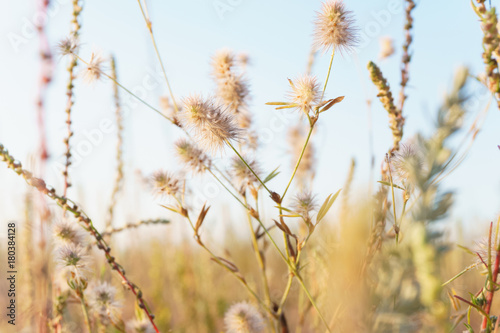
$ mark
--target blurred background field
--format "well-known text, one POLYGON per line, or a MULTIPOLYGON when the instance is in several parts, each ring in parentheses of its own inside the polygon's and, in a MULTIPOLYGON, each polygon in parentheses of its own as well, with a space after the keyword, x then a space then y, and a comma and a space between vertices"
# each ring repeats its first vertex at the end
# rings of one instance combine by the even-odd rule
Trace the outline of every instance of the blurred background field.
MULTIPOLYGON (((344 189, 311 239, 301 263, 301 275, 334 332, 464 332, 468 306, 452 296, 456 294, 468 300, 485 286, 485 269, 475 252, 484 249, 491 222, 495 233, 500 206, 499 113, 489 91, 477 79, 484 70, 481 27, 469 2, 417 2, 411 50, 410 82, 406 90, 404 144, 414 145, 424 154, 422 174, 415 175, 415 204, 402 219, 400 243, 396 245, 391 207, 380 250, 367 265, 373 233, 373 199, 379 186, 380 168, 393 139, 387 124, 387 113, 379 101, 365 64, 375 60, 397 96, 399 87, 406 1, 380 1, 360 2, 344 0, 359 26, 360 41, 353 53, 336 56, 326 95, 330 98, 346 96, 344 101, 323 114, 312 137, 314 152, 309 185, 320 206, 329 193, 344 189), (438 185, 433 183, 454 152, 463 159, 438 185), (392 38, 396 54, 380 60, 381 38, 392 38), (445 282, 472 265, 464 275, 443 287, 445 282), (462 65, 469 69, 468 84, 464 82, 462 65)), ((251 86, 249 108, 261 146, 255 155, 266 175, 278 166, 281 173, 268 184, 281 192, 287 184, 297 155, 287 133, 304 119, 286 110, 280 111, 264 103, 285 99, 290 80, 304 73, 310 61, 313 21, 321 1, 197 1, 147 1, 151 21, 173 90, 179 100, 191 93, 215 94, 210 60, 217 50, 228 48, 250 60, 243 70, 251 86)), ((123 265, 128 277, 140 286, 162 332, 227 332, 223 314, 236 302, 250 301, 257 306, 239 282, 198 247, 188 224, 182 217, 162 208, 166 198, 151 194, 151 175, 158 169, 184 171, 171 144, 183 133, 121 90, 123 117, 123 182, 114 211, 114 227, 151 219, 167 219, 170 223, 146 225, 116 233, 109 242, 115 257, 123 265)), ((45 129, 49 158, 42 163, 36 107, 41 72, 36 1, 0 3, 0 62, 0 142, 28 169, 59 191, 65 186, 61 176, 64 160, 67 59, 56 53, 56 44, 69 34, 72 1, 51 0, 45 27, 48 44, 53 53, 53 78, 44 95, 45 129)), ((0 164, 0 223, 17 222, 18 294, 18 323, 14 330, 2 319, 1 332, 51 332, 55 329, 48 324, 54 315, 59 279, 54 258, 53 225, 64 218, 58 206, 27 186, 25 181, 0 164)), ((112 82, 104 79, 89 85, 77 79, 72 117, 74 150, 68 195, 91 217, 97 230, 104 232, 115 179, 117 131, 112 82)), ((116 56, 119 82, 159 109, 168 92, 137 2, 116 0, 104 2, 83 2, 80 57, 88 60, 94 51, 116 56)), ((198 212, 206 201, 211 205, 200 234, 212 251, 236 264, 249 286, 262 294, 263 287, 244 212, 210 175, 185 175, 192 210, 198 212)), ((294 282, 283 310, 290 332, 323 332, 324 325, 299 285, 294 282)), ((88 238, 93 281, 108 281, 116 287, 125 323, 139 317, 133 298, 96 248, 94 239, 88 238)), ((268 242, 261 242, 271 299, 279 303, 290 275, 287 267, 268 242)), ((62 332, 87 332, 78 300, 70 297, 63 314, 62 332)), ((275 204, 261 193, 261 217, 269 227, 277 217, 275 204)), ((323 83, 330 56, 319 52, 313 60, 312 72, 323 83)), ((293 232, 304 234, 305 227, 299 217, 286 220, 293 232)), ((230 149, 213 156, 213 162, 228 168, 230 149)), ((8 284, 0 278, 0 304, 5 304, 8 284)), ((470 325, 478 328, 483 318, 472 310, 470 325)), ((284 252, 281 232, 275 227, 271 232, 284 252)), ((7 244, 7 226, 0 230, 1 244, 7 244)), ((111 326, 99 326, 102 332, 119 332, 111 326)), ((0 249, 3 270, 6 247, 0 249)), ((399 215, 403 200, 395 200, 399 215)), ((498 308, 498 296, 493 303, 493 315, 498 308)), ((294 183, 293 193, 301 189, 294 183)))

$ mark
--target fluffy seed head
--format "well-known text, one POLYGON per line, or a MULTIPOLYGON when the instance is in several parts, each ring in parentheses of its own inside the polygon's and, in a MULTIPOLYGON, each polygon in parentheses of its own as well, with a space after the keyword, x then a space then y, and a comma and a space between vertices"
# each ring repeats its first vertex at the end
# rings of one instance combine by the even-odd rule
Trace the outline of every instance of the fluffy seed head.
MULTIPOLYGON (((232 158, 231 169, 231 174, 237 184, 241 188, 245 188, 250 185, 258 182, 258 181, 254 174, 249 169, 245 164, 239 157, 236 156, 232 158)), ((260 178, 260 167, 257 161, 244 156, 246 162, 260 178)))
POLYGON ((81 246, 70 243, 62 246, 57 249, 57 263, 58 267, 64 274, 68 278, 70 278, 78 283, 86 283, 88 279, 89 269, 89 265, 90 261, 84 250, 81 246))
POLYGON ((75 227, 76 222, 70 222, 66 220, 62 220, 54 224, 53 231, 54 238, 57 243, 62 245, 67 244, 81 245, 84 239, 84 236, 80 230, 75 227))
POLYGON ((126 332, 129 333, 155 333, 155 331, 150 321, 145 318, 141 320, 133 320, 128 322, 126 326, 126 332))
POLYGON ((57 46, 59 51, 62 55, 70 55, 76 53, 77 50, 79 46, 78 43, 78 39, 73 36, 72 36, 64 38, 62 41, 59 42, 57 46))
POLYGON ((311 194, 313 193, 306 191, 304 191, 297 194, 294 199, 293 205, 295 212, 305 218, 303 219, 310 220, 310 215, 317 207, 315 196, 311 194))
POLYGON ((239 139, 240 130, 237 126, 233 117, 222 106, 218 104, 212 99, 205 99, 199 96, 194 95, 185 99, 182 115, 182 122, 184 127, 193 131, 197 139, 203 147, 213 152, 221 150, 227 141, 239 139))
POLYGON ((415 148, 413 144, 401 144, 400 148, 394 155, 390 160, 391 164, 390 166, 394 176, 405 183, 409 181, 414 181, 416 175, 422 167, 423 163, 420 156, 415 148))
POLYGON ((262 316, 256 308, 252 305, 246 302, 241 302, 235 304, 229 308, 224 317, 224 320, 227 331, 227 333, 253 333, 262 332, 264 328, 264 321, 262 316))
POLYGON ((174 196, 180 191, 181 183, 177 177, 170 173, 161 170, 155 172, 152 177, 152 184, 154 189, 157 194, 162 195, 167 195, 174 196))
POLYGON ((121 307, 121 302, 116 300, 116 288, 110 285, 106 281, 95 286, 91 291, 89 297, 89 304, 95 313, 96 313, 100 316, 102 320, 108 319, 115 323, 118 321, 119 315, 119 311, 121 307))
POLYGON ((288 99, 289 97, 291 103, 298 105, 296 108, 304 112, 308 113, 311 108, 317 103, 319 102, 321 97, 320 86, 317 81, 316 77, 309 75, 304 75, 292 81, 290 79, 291 90, 288 94, 288 99))
POLYGON ((217 51, 215 55, 213 56, 212 61, 213 75, 217 78, 222 78, 227 76, 234 64, 234 55, 230 50, 226 49, 222 49, 217 51))
POLYGON ((315 46, 318 50, 322 49, 326 52, 331 48, 341 51, 350 51, 356 44, 358 39, 357 34, 357 28, 354 27, 354 20, 352 17, 352 12, 345 9, 343 2, 338 0, 330 0, 324 3, 323 3, 321 11, 317 13, 314 36, 315 40, 315 46))
POLYGON ((191 143, 185 139, 179 139, 175 144, 176 151, 180 159, 184 163, 193 170, 193 172, 199 173, 203 173, 206 169, 211 167, 211 161, 209 157, 200 149, 195 145, 191 143))
POLYGON ((98 54, 92 53, 90 60, 83 71, 83 76, 85 80, 86 81, 90 83, 91 83, 100 79, 102 75, 102 68, 104 60, 105 59, 101 58, 98 54))

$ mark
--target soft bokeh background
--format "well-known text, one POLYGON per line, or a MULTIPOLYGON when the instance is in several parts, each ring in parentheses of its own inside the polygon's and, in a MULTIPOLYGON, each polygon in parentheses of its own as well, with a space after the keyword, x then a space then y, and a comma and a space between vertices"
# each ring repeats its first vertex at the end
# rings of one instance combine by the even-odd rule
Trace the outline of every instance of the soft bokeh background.
MULTIPOLYGON (((251 64, 248 70, 253 96, 252 107, 262 138, 273 142, 260 152, 267 170, 291 164, 284 154, 288 148, 284 138, 288 124, 279 119, 275 110, 263 103, 282 99, 287 89, 287 79, 302 74, 305 70, 310 51, 313 18, 320 1, 149 1, 151 19, 175 94, 180 98, 192 92, 212 93, 214 86, 210 79, 210 58, 216 50, 226 47, 249 54, 251 64), (275 157, 283 157, 277 163, 275 157)), ((374 100, 371 125, 365 101, 376 96, 365 67, 369 60, 378 60, 379 38, 387 35, 395 38, 396 58, 401 56, 403 9, 399 1, 346 1, 347 6, 354 12, 362 35, 361 45, 352 56, 336 57, 327 96, 346 95, 346 100, 320 122, 315 140, 318 145, 318 171, 315 191, 326 194, 341 186, 352 156, 356 159, 358 167, 355 183, 363 185, 370 181, 370 125, 374 135, 375 175, 391 139, 386 114, 378 101, 374 100)), ((409 138, 417 131, 426 131, 431 127, 438 101, 458 65, 468 65, 475 74, 482 71, 479 24, 467 1, 453 2, 421 2, 415 11, 415 34, 406 116, 405 137, 409 138)), ((2 78, 0 82, 0 141, 25 162, 38 148, 34 97, 37 91, 39 70, 38 39, 30 22, 34 22, 35 8, 33 1, 1 1, 0 6, 0 59, 2 78)), ((114 54, 117 58, 120 80, 125 86, 147 92, 143 97, 155 106, 166 91, 142 17, 135 1, 86 2, 82 18, 82 55, 88 60, 91 51, 100 50, 103 55, 114 54)), ((456 172, 445 181, 448 187, 459 192, 452 222, 464 224, 466 228, 480 221, 490 220, 499 209, 500 175, 497 171, 500 159, 496 146, 500 140, 498 129, 500 114, 492 110, 468 158, 456 172)), ((154 113, 122 94, 129 107, 125 127, 125 157, 128 174, 139 168, 146 174, 160 167, 175 167, 170 142, 178 133, 154 113)), ((97 201, 111 191, 112 167, 99 161, 113 153, 115 135, 105 134, 102 143, 93 146, 90 154, 73 168, 73 194, 80 200, 97 201), (80 194, 77 186, 83 182, 87 190, 80 194)), ((47 127, 51 156, 47 176, 50 184, 61 184, 56 161, 61 161, 63 149, 62 138, 65 134, 64 116, 65 60, 55 55, 55 76, 47 97, 47 127)), ((86 138, 83 132, 98 129, 101 119, 114 119, 109 82, 102 81, 92 86, 78 83, 74 111, 75 145, 86 138)), ((53 1, 48 26, 50 44, 54 45, 69 33, 70 1, 53 1)), ((11 184, 18 181, 0 169, 1 190, 3 219, 15 218, 17 214, 13 203, 24 188, 11 184)), ((379 62, 396 94, 399 81, 398 59, 379 62)), ((470 93, 477 95, 468 120, 485 106, 489 97, 485 91, 476 86, 470 93)), ((313 71, 323 82, 329 60, 329 55, 318 55, 313 71)), ((283 186, 289 172, 283 172, 275 183, 283 186)), ((102 212, 105 206, 91 205, 90 213, 102 212)), ((133 210, 125 213, 135 218, 133 210)))
MULTIPOLYGON (((314 14, 320 8, 320 1, 191 0, 187 1, 148 1, 151 20, 174 92, 179 99, 193 92, 212 94, 215 86, 210 78, 210 58, 218 49, 227 47, 251 57, 247 70, 253 98, 251 107, 264 148, 258 151, 264 170, 271 171, 280 164, 282 173, 272 182, 274 188, 284 188, 290 174, 289 146, 286 141, 287 129, 296 123, 296 115, 275 110, 264 103, 282 100, 288 88, 287 79, 304 73, 309 58, 314 14)), ((376 185, 380 164, 392 140, 387 124, 387 114, 378 101, 366 69, 367 62, 376 59, 397 95, 400 78, 399 63, 403 38, 402 28, 404 20, 402 1, 344 1, 354 13, 362 36, 360 45, 352 55, 336 56, 327 97, 346 96, 345 100, 323 116, 313 141, 317 149, 317 172, 314 190, 321 198, 343 186, 352 156, 357 163, 354 185, 361 203, 370 195, 367 184, 376 185), (396 54, 387 60, 379 61, 379 38, 390 35, 395 40, 396 54), (374 100, 371 112, 367 110, 366 99, 374 100), (373 175, 370 166, 372 152, 375 159, 373 175)), ((480 27, 468 1, 421 1, 415 11, 414 37, 406 113, 405 138, 419 132, 430 133, 443 92, 450 86, 454 71, 461 65, 469 66, 475 76, 483 71, 480 27)), ((0 140, 28 169, 39 170, 39 164, 34 157, 39 147, 35 100, 40 72, 37 34, 33 26, 36 10, 34 1, 1 0, 0 5, 0 140)), ((166 88, 139 7, 135 1, 111 0, 86 2, 82 16, 81 55, 86 59, 96 50, 105 56, 113 54, 117 57, 119 81, 156 107, 166 88)), ((139 180, 157 169, 179 169, 178 161, 173 157, 172 141, 181 134, 169 123, 122 92, 125 112, 125 160, 126 184, 118 205, 116 224, 164 216, 165 212, 139 180)), ((148 238, 148 246, 142 247, 138 237, 131 237, 120 246, 132 248, 124 258, 141 263, 148 256, 152 262, 174 262, 172 268, 159 264, 148 266, 140 282, 147 285, 146 294, 152 295, 160 321, 169 322, 176 303, 197 296, 201 302, 185 306, 198 307, 216 303, 219 318, 234 295, 222 299, 227 303, 219 304, 210 281, 218 281, 216 287, 232 293, 237 287, 230 277, 219 280, 220 271, 188 247, 180 250, 148 238), (182 288, 173 288, 170 308, 159 305, 171 292, 168 282, 150 276, 175 278, 183 283, 182 288), (202 262, 205 266, 192 266, 192 262, 202 262)), ((495 220, 500 208, 500 156, 497 146, 500 142, 500 112, 492 107, 468 157, 456 171, 444 181, 443 188, 455 190, 457 200, 446 223, 447 230, 454 236, 459 229, 469 243, 486 233, 488 221, 495 220)), ((70 173, 74 187, 69 190, 69 196, 79 202, 98 227, 102 227, 114 178, 116 130, 102 135, 81 160, 75 161, 70 173)), ((88 134, 95 135, 103 119, 115 120, 111 84, 106 80, 90 85, 77 81, 73 114, 75 136, 72 141, 76 151, 89 143, 88 134)), ((60 168, 64 147, 62 141, 66 134, 65 115, 66 60, 55 54, 54 78, 46 97, 46 119, 50 158, 44 178, 58 189, 62 187, 60 168)), ((210 179, 192 182, 198 205, 207 199, 215 203, 206 221, 210 231, 206 235, 210 240, 240 231, 243 215, 239 210, 222 213, 230 196, 213 189, 210 179)), ((0 223, 22 220, 25 183, 0 165, 0 223)), ((72 3, 67 0, 53 0, 47 27, 50 44, 54 46, 68 34, 72 3)), ((489 94, 478 85, 471 85, 470 122, 489 103, 489 94)), ((171 240, 180 240, 179 234, 191 237, 185 225, 175 223, 169 226, 146 227, 149 236, 151 230, 171 240)), ((448 260, 443 279, 453 275, 470 263, 459 255, 448 260)), ((325 78, 330 56, 319 54, 312 69, 321 82, 325 78)), ((336 253, 324 277, 346 268, 350 257, 336 253)), ((361 244, 357 226, 353 226, 351 237, 360 243, 349 244, 349 254, 360 252, 361 244)), ((459 290, 464 294, 480 287, 483 281, 473 280, 459 290)), ((282 267, 271 273, 281 277, 286 274, 282 267)), ((233 255, 244 261, 244 252, 233 255)), ((454 142, 460 143, 463 132, 454 142)), ((2 241, 6 230, 1 228, 2 241)), ((190 317, 177 320, 189 322, 190 317)))

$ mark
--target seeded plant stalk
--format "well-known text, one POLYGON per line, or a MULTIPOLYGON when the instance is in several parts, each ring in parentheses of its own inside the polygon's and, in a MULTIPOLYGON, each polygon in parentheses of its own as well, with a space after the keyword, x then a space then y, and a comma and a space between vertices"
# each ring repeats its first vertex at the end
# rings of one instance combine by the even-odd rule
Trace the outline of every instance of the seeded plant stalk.
MULTIPOLYGON (((63 192, 63 196, 66 196, 68 189, 71 185, 69 178, 69 168, 71 164, 71 147, 70 142, 71 138, 74 134, 72 130, 72 120, 71 118, 72 108, 74 104, 74 90, 75 70, 79 60, 75 57, 71 57, 67 69, 69 77, 66 89, 67 102, 66 103, 66 117, 67 135, 64 139, 65 151, 65 164, 63 172, 63 179, 64 185, 63 192)), ((79 0, 73 0, 73 10, 71 24, 71 37, 77 43, 81 26, 79 18, 82 8, 79 3, 79 0)), ((74 52, 78 52, 77 48, 74 52)))
POLYGON ((116 204, 118 195, 122 187, 123 179, 123 117, 121 107, 119 92, 119 88, 117 84, 116 62, 114 56, 111 59, 111 65, 113 81, 113 93, 115 105, 115 113, 118 130, 117 131, 116 161, 116 170, 115 183, 112 192, 111 197, 111 201, 110 205, 108 209, 109 216, 106 222, 106 230, 112 230, 113 224, 114 211, 116 204))
POLYGON ((51 199, 65 211, 69 212, 81 223, 85 226, 85 230, 96 240, 97 248, 103 251, 110 267, 117 272, 123 281, 123 285, 129 289, 136 297, 139 307, 144 311, 156 332, 160 333, 154 321, 154 316, 143 297, 142 292, 139 287, 129 280, 126 276, 125 271, 122 267, 111 254, 111 249, 105 241, 102 236, 93 225, 92 220, 84 213, 82 209, 69 199, 63 196, 59 196, 53 188, 49 189, 43 180, 35 177, 28 171, 22 168, 21 162, 16 162, 14 157, 10 155, 0 143, 0 159, 7 164, 7 167, 11 169, 16 173, 24 178, 28 184, 51 199))
POLYGON ((407 96, 405 94, 405 89, 409 80, 409 67, 411 56, 409 53, 409 49, 412 43, 413 39, 411 32, 413 27, 413 21, 412 12, 416 5, 413 0, 406 0, 406 6, 405 10, 406 16, 406 22, 404 27, 405 33, 405 42, 403 46, 403 54, 401 64, 401 82, 400 84, 401 88, 399 96, 399 109, 402 113, 407 96))
POLYGON ((169 224, 171 220, 161 219, 152 219, 148 220, 142 220, 138 222, 134 223, 129 223, 121 227, 114 228, 108 229, 100 234, 103 236, 110 236, 120 232, 132 229, 138 228, 142 226, 148 225, 169 224))
POLYGON ((142 14, 148 29, 153 45, 156 55, 158 59, 165 79, 175 111, 178 113, 179 111, 175 98, 168 79, 164 65, 157 46, 155 37, 153 33, 152 24, 147 13, 147 6, 144 2, 144 9, 141 0, 137 0, 142 14))

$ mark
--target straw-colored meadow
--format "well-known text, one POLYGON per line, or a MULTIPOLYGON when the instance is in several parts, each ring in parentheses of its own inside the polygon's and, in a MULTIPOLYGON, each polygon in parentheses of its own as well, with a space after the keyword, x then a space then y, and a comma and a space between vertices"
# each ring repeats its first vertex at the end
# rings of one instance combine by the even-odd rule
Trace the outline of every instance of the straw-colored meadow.
MULTIPOLYGON (((0 332, 225 332, 230 333, 281 332, 498 332, 499 321, 500 217, 494 216, 484 224, 483 239, 474 243, 465 240, 448 219, 454 208, 454 193, 441 182, 456 170, 474 146, 488 109, 470 109, 468 83, 481 84, 491 97, 491 112, 500 112, 500 37, 495 7, 483 0, 472 1, 482 35, 484 72, 473 73, 464 67, 456 72, 438 110, 433 113, 434 125, 409 138, 405 133, 408 100, 411 96, 412 66, 414 27, 419 22, 414 0, 404 0, 404 25, 396 33, 405 37, 401 57, 393 57, 396 47, 390 37, 382 39, 380 56, 362 68, 375 93, 365 107, 378 103, 387 111, 387 131, 393 140, 381 155, 382 165, 372 165, 374 180, 359 193, 352 188, 358 166, 353 159, 348 173, 334 176, 345 179, 343 188, 332 188, 330 193, 316 193, 314 186, 320 149, 316 148, 318 127, 348 96, 335 95, 328 87, 334 79, 337 57, 351 57, 360 39, 355 13, 342 0, 325 0, 316 14, 311 33, 311 59, 304 74, 286 79, 288 94, 269 99, 265 111, 290 114, 287 157, 281 152, 265 164, 277 167, 265 170, 262 161, 263 144, 256 124, 249 73, 252 54, 244 55, 227 48, 206 56, 215 90, 175 96, 175 81, 170 81, 160 48, 146 1, 138 0, 137 13, 143 20, 148 42, 160 68, 167 94, 159 100, 144 99, 120 81, 119 55, 82 57, 80 50, 89 47, 81 38, 81 14, 85 9, 84 1, 74 0, 67 37, 56 45, 40 42, 41 73, 36 122, 39 133, 39 149, 31 157, 21 156, 0 143, 0 171, 12 178, 23 179, 24 200, 18 202, 18 220, 0 219, 5 237, 1 247, 0 296, 2 307, 0 332), (113 171, 111 196, 95 195, 96 200, 105 200, 106 214, 87 216, 86 208, 103 202, 76 202, 77 191, 85 191, 85 184, 72 184, 72 165, 75 160, 73 106, 79 102, 78 87, 97 81, 107 85, 114 104, 115 148, 100 165, 113 171), (125 171, 124 153, 127 149, 123 98, 132 99, 180 134, 166 154, 177 161, 178 168, 137 175, 125 171), (44 118, 55 56, 66 66, 66 107, 59 120, 66 133, 59 141, 65 151, 58 184, 49 184, 43 172, 51 162, 44 118), (126 220, 119 207, 138 208, 144 200, 131 200, 128 183, 135 183, 134 191, 140 191, 163 212, 139 221, 126 220), (208 180, 225 194, 212 200, 198 194, 196 184, 208 180), (401 69, 398 82, 389 82, 378 62, 401 69), (330 60, 327 68, 312 67, 320 56, 330 60), (213 220, 223 221, 215 230, 213 220)), ((46 25, 37 26, 40 40, 46 40, 46 25)), ((48 2, 41 1, 40 11, 48 10, 48 2)), ((2 184, 0 192, 10 193, 2 184)))

